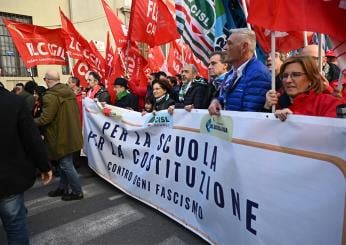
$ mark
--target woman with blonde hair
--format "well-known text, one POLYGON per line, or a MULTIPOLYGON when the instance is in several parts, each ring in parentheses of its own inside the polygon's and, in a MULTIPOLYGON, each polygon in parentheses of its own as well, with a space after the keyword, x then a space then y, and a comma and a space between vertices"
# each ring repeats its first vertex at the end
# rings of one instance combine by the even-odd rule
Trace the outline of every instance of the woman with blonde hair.
POLYGON ((328 82, 319 72, 315 61, 313 58, 305 56, 289 57, 283 64, 280 69, 281 78, 283 84, 283 88, 289 99, 288 103, 283 103, 280 99, 279 94, 273 90, 267 91, 266 98, 265 108, 269 109, 272 105, 276 105, 278 109, 275 113, 276 117, 283 121, 286 120, 288 114, 292 114, 327 117, 336 117, 336 107, 342 103, 342 101, 335 97, 329 94, 323 93, 328 82))

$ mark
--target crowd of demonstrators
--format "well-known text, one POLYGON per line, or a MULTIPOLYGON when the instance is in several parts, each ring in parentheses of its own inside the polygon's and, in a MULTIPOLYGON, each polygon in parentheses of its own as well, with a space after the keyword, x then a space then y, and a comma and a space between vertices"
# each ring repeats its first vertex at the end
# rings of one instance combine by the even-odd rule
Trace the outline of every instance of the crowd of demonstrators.
POLYGON ((289 57, 283 64, 280 69, 283 86, 284 91, 289 98, 289 100, 281 99, 278 93, 274 90, 268 91, 265 107, 269 109, 271 106, 276 105, 278 108, 274 114, 281 120, 286 120, 288 114, 292 114, 327 117, 336 117, 336 107, 342 103, 343 101, 329 94, 324 93, 326 80, 324 76, 319 71, 316 62, 312 57, 306 56, 289 57))
POLYGON ((128 86, 128 81, 124 78, 120 78, 120 77, 115 79, 114 84, 114 88, 116 92, 116 99, 115 106, 119 107, 136 111, 138 111, 138 98, 129 91, 128 86))
POLYGON ((27 228, 26 215, 27 211, 24 205, 24 192, 34 184, 36 177, 36 167, 40 170, 43 183, 48 184, 52 178, 52 172, 48 164, 48 155, 40 134, 34 122, 26 103, 25 98, 16 95, 0 87, 0 111, 2 118, 0 121, 0 134, 5 140, 0 141, 0 152, 2 160, 0 166, 0 216, 4 229, 6 232, 8 244, 29 244, 29 233, 27 228))
POLYGON ((48 155, 50 160, 55 160, 59 163, 57 165, 60 177, 59 185, 57 189, 49 192, 48 195, 51 197, 61 196, 63 201, 78 200, 83 198, 83 194, 81 185, 79 181, 79 177, 73 165, 73 153, 81 149, 83 143, 80 120, 79 117, 79 110, 74 92, 67 86, 61 83, 59 73, 55 71, 47 71, 44 78, 48 89, 43 97, 43 107, 41 116, 34 119, 37 125, 43 127, 43 131, 44 141, 48 149, 48 155))
MULTIPOLYGON (((325 55, 325 51, 322 49, 321 55, 322 57, 322 75, 324 75, 328 82, 330 82, 338 79, 340 74, 340 70, 338 66, 328 61, 325 55)), ((319 54, 318 49, 318 45, 306 45, 302 50, 300 54, 302 56, 309 56, 313 58, 315 60, 317 65, 318 65, 319 54)))
POLYGON ((231 64, 232 68, 225 76, 220 85, 220 89, 218 98, 213 99, 208 109, 211 115, 220 115, 220 111, 221 109, 237 111, 262 111, 265 100, 266 92, 271 88, 271 77, 269 72, 262 62, 257 59, 254 54, 256 46, 256 39, 255 34, 253 31, 246 29, 238 29, 236 30, 232 30, 232 33, 228 39, 226 44, 225 51, 226 55, 225 60, 231 64))
POLYGON ((108 104, 110 104, 111 103, 110 98, 110 96, 107 90, 103 84, 99 75, 94 71, 90 71, 88 74, 87 82, 88 82, 89 89, 86 95, 86 97, 93 99, 97 98, 99 102, 104 102, 108 104))

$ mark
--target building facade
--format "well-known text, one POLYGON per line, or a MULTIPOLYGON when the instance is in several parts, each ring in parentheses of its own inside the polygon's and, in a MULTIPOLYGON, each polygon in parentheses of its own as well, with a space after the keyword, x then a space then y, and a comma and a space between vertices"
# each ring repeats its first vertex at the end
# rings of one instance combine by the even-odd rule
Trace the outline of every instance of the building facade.
MULTIPOLYGON (((107 31, 110 31, 109 26, 100 0, 25 0, 0 0, 0 16, 5 18, 50 28, 57 28, 61 27, 59 8, 69 17, 80 34, 84 36, 88 41, 92 40, 95 41, 100 52, 104 55, 104 48, 106 44, 107 31)), ((31 74, 37 83, 44 84, 43 79, 46 70, 50 69, 54 69, 60 72, 61 76, 61 82, 66 82, 69 74, 72 67, 66 67, 55 65, 40 65, 29 70, 26 69, 1 18, 0 19, 0 67, 2 68, 0 81, 4 84, 6 88, 12 89, 16 83, 20 82, 24 83, 31 79, 31 74)), ((120 19, 127 25, 129 20, 131 0, 106 0, 107 4, 116 12, 120 19)), ((76 62, 72 60, 69 62, 71 66, 76 62)))

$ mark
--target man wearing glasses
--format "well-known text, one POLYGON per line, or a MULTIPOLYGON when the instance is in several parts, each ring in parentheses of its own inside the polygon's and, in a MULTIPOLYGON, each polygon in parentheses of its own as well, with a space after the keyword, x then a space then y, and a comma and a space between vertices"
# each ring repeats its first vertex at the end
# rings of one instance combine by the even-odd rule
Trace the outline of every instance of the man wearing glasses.
POLYGON ((43 98, 43 107, 41 116, 35 119, 36 124, 39 126, 44 126, 44 140, 48 148, 49 158, 51 160, 56 160, 58 163, 58 170, 60 174, 60 182, 57 189, 49 192, 48 196, 53 197, 62 196, 62 200, 66 201, 83 199, 83 194, 78 175, 73 164, 73 152, 79 151, 82 147, 83 139, 82 141, 81 126, 79 116, 79 111, 75 95, 69 87, 60 83, 60 77, 58 72, 54 71, 47 71, 43 80, 46 82, 48 89, 43 98))

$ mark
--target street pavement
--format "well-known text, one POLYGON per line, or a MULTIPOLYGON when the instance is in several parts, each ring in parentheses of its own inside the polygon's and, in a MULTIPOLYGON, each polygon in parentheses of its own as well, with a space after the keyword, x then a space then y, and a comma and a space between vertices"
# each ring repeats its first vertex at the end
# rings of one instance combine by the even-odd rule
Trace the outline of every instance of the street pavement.
MULTIPOLYGON (((47 196, 48 191, 56 188, 58 183, 58 178, 55 178, 48 186, 43 186, 38 179, 34 186, 25 193, 25 203, 28 210, 28 226, 30 233, 32 245, 41 244, 53 245, 58 244, 88 244, 92 245, 99 244, 151 244, 166 245, 207 244, 204 240, 174 221, 162 214, 158 211, 128 196, 98 176, 84 164, 77 170, 79 171, 84 193, 84 199, 79 201, 62 201, 59 197, 53 198, 47 196)), ((0 221, 0 244, 6 244, 5 232, 0 221)))

